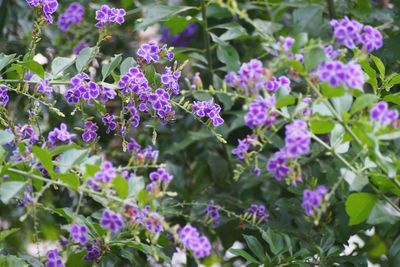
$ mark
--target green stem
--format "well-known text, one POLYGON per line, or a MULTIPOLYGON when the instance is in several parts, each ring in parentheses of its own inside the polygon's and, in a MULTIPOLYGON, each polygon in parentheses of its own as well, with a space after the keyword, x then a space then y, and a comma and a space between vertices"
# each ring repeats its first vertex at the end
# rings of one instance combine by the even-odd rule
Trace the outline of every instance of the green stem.
POLYGON ((206 9, 205 0, 201 0, 201 8, 203 23, 203 35, 207 57, 209 74, 211 79, 212 79, 213 72, 212 57, 211 53, 209 36, 208 31, 208 25, 206 9))

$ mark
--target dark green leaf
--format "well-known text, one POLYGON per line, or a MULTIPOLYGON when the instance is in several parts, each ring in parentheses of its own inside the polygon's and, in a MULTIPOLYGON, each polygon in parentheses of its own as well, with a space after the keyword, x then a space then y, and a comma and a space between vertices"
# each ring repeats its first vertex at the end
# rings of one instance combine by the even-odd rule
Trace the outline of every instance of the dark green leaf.
POLYGON ((304 64, 307 70, 307 71, 311 71, 316 67, 323 61, 327 58, 326 57, 323 47, 319 46, 311 46, 313 47, 306 48, 304 55, 304 64))
POLYGON ((34 153, 35 157, 37 157, 42 164, 49 173, 52 174, 54 170, 54 166, 51 155, 48 151, 39 147, 35 146, 32 147, 32 152, 34 153))
POLYGON ((255 259, 255 258, 245 251, 241 249, 236 249, 232 248, 228 250, 230 251, 229 252, 237 256, 241 256, 242 257, 251 263, 260 264, 262 264, 255 259))
POLYGON ((227 70, 232 71, 236 71, 238 70, 240 66, 239 55, 234 47, 229 45, 218 45, 217 48, 217 57, 220 61, 226 65, 227 70))
POLYGON ((261 262, 264 262, 266 259, 266 257, 262 246, 258 240, 254 237, 249 235, 243 235, 243 236, 245 239, 247 244, 250 249, 257 257, 261 262))

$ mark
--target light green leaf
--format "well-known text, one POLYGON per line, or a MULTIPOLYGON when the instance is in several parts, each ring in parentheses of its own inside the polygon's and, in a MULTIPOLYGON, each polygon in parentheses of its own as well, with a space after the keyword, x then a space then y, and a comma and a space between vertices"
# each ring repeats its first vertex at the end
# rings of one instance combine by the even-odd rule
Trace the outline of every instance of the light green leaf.
POLYGON ((329 120, 312 120, 310 126, 312 133, 317 134, 324 134, 328 133, 332 130, 335 125, 333 121, 329 120))
POLYGON ((44 79, 44 74, 45 74, 43 66, 41 65, 37 62, 33 60, 29 60, 31 61, 23 62, 22 65, 27 68, 32 72, 39 76, 40 78, 44 79))
POLYGON ((393 208, 393 206, 384 201, 380 200, 374 205, 374 206, 370 213, 368 218, 367 223, 371 224, 375 224, 388 223, 393 224, 399 221, 400 221, 400 212, 393 208))
POLYGON ((136 62, 133 57, 129 57, 125 59, 124 59, 121 64, 120 67, 120 74, 123 75, 127 73, 132 66, 133 68, 136 64, 136 62))
POLYGON ((89 62, 94 52, 94 48, 88 47, 87 47, 80 51, 80 52, 76 59, 76 68, 79 74, 83 69, 84 68, 91 62, 89 62))
POLYGON ((84 160, 88 155, 89 150, 85 150, 71 149, 61 154, 60 159, 59 165, 60 173, 64 173, 71 169, 73 167, 80 164, 80 162, 84 160))
POLYGON ((2 53, 0 55, 0 71, 2 70, 8 65, 12 63, 16 55, 17 54, 6 55, 2 53))
POLYGON ((353 114, 367 107, 371 104, 377 101, 377 97, 375 95, 371 94, 363 94, 355 100, 351 108, 350 113, 351 114, 353 114))
POLYGON ((27 262, 15 256, 11 255, 0 255, 0 266, 3 267, 28 267, 29 265, 27 262))
POLYGON ((350 192, 351 191, 361 191, 364 187, 369 182, 367 177, 363 175, 358 175, 353 172, 350 170, 343 168, 340 169, 341 174, 345 180, 349 185, 350 192))
POLYGON ((370 56, 374 62, 381 76, 380 78, 383 80, 385 80, 385 67, 382 61, 377 57, 371 54, 370 55, 370 56))
POLYGON ((9 182, 4 182, 0 187, 0 200, 5 204, 6 204, 16 195, 21 191, 26 184, 26 182, 15 181, 11 181, 9 182))
POLYGON ((366 74, 367 72, 368 78, 367 83, 371 84, 373 88, 376 91, 378 89, 378 85, 376 72, 370 65, 368 61, 368 59, 364 59, 359 62, 363 69, 366 74))
POLYGON ((102 73, 103 81, 116 69, 121 62, 122 59, 121 54, 117 54, 119 55, 115 55, 112 59, 111 57, 111 62, 108 64, 103 65, 102 69, 102 73))
POLYGON ((42 164, 51 175, 54 171, 54 166, 51 155, 48 151, 36 146, 33 146, 32 149, 33 154, 37 157, 42 164))
POLYGON ((78 192, 79 191, 78 189, 80 184, 79 179, 77 175, 73 173, 60 173, 56 175, 58 176, 58 178, 63 182, 67 184, 70 188, 78 192))
POLYGON ((327 58, 326 57, 323 47, 319 46, 311 46, 313 47, 306 48, 304 55, 304 64, 308 72, 312 70, 316 67, 327 58))
POLYGON ((20 229, 18 228, 11 228, 9 229, 0 231, 0 242, 2 241, 9 236, 14 233, 18 231, 20 229))
POLYGON ((122 176, 117 176, 112 182, 114 187, 117 192, 119 197, 123 199, 125 199, 128 195, 129 188, 128 183, 125 178, 121 177, 122 176))
POLYGON ((373 194, 361 192, 362 193, 354 193, 350 195, 346 201, 345 208, 347 213, 350 218, 349 225, 354 225, 359 224, 367 220, 371 211, 378 200, 377 196, 373 195, 373 194))
POLYGON ((73 64, 75 60, 70 58, 62 57, 57 57, 52 61, 51 68, 51 72, 54 78, 58 76, 57 75, 61 73, 73 64))
POLYGON ((4 145, 9 143, 10 142, 14 140, 14 136, 13 134, 9 132, 4 130, 0 130, 0 145, 4 145))

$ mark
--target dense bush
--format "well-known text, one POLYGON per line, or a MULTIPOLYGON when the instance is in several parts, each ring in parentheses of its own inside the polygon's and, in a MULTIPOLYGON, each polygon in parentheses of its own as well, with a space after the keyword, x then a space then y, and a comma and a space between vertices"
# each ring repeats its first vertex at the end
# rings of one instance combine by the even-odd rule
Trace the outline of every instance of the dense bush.
POLYGON ((334 0, 212 1, 97 1, 18 0, 0 2, 0 146, 0 249, 0 266, 373 266, 398 266, 400 261, 400 175, 396 172, 400 169, 399 72, 399 8, 389 1, 334 0))

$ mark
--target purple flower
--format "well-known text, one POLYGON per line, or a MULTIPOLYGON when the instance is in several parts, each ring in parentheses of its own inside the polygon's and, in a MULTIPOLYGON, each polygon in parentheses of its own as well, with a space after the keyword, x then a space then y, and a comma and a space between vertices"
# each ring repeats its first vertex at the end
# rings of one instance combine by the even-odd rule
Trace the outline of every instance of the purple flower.
POLYGON ((251 204, 251 205, 247 210, 247 212, 254 220, 267 222, 269 218, 269 214, 264 205, 251 204))
POLYGON ((338 61, 328 61, 321 63, 317 71, 320 80, 326 82, 331 86, 334 87, 342 85, 346 80, 346 68, 344 64, 342 62, 338 61))
POLYGON ((178 236, 179 240, 183 245, 183 246, 191 251, 194 257, 199 258, 203 258, 209 256, 211 253, 211 244, 209 241, 207 237, 200 235, 200 234, 197 229, 193 227, 189 224, 188 224, 182 228, 178 228, 178 236))
POLYGON ((165 189, 171 181, 172 181, 173 177, 165 168, 158 168, 157 171, 154 171, 149 174, 149 176, 151 183, 150 183, 146 186, 146 190, 151 193, 152 192, 153 192, 156 187, 162 185, 165 189))
POLYGON ((365 82, 365 79, 361 66, 353 61, 350 62, 346 64, 346 76, 345 80, 346 84, 349 88, 360 89, 361 91, 365 82))
POLYGON ((175 56, 173 52, 168 52, 165 54, 165 58, 169 61, 172 61, 173 60, 175 56))
POLYGON ((48 95, 51 95, 53 91, 53 88, 49 85, 49 81, 47 80, 40 79, 38 89, 37 87, 37 92, 40 93, 48 95))
POLYGON ((87 244, 86 247, 86 252, 87 250, 85 257, 84 255, 84 260, 89 261, 97 261, 100 257, 102 253, 101 250, 100 246, 96 244, 87 244))
POLYGON ((245 156, 250 148, 251 145, 247 142, 247 139, 238 139, 238 146, 234 149, 232 150, 232 154, 236 156, 238 159, 243 161, 245 158, 245 156))
POLYGON ((142 211, 143 219, 143 223, 147 230, 152 232, 152 233, 156 234, 160 233, 163 229, 163 225, 164 219, 161 215, 156 212, 149 212, 150 207, 149 206, 145 206, 142 211))
POLYGON ((137 55, 145 60, 147 64, 151 63, 152 62, 157 62, 160 58, 159 54, 160 54, 161 51, 157 43, 158 42, 152 41, 149 42, 141 45, 137 52, 137 55))
POLYGON ((89 45, 85 40, 81 40, 75 47, 73 51, 74 53, 74 54, 78 55, 83 49, 89 47, 89 45))
POLYGON ((325 55, 331 60, 334 60, 338 58, 340 54, 340 51, 334 50, 333 46, 331 45, 329 45, 324 48, 325 55))
POLYGON ((105 103, 109 100, 110 100, 114 99, 117 95, 116 91, 112 88, 101 85, 99 85, 100 93, 100 100, 104 103, 105 103))
POLYGON ((65 98, 69 104, 76 104, 82 99, 86 101, 90 101, 91 99, 95 99, 99 97, 101 92, 102 87, 91 81, 87 82, 90 79, 88 75, 84 73, 80 73, 71 78, 70 82, 71 88, 65 92, 65 98))
POLYGON ((110 183, 116 176, 116 170, 113 166, 111 162, 107 161, 104 161, 101 166, 100 171, 99 170, 96 174, 95 172, 94 178, 88 178, 87 181, 88 185, 92 187, 93 190, 97 191, 99 190, 101 185, 110 183))
POLYGON ((253 59, 246 63, 243 63, 238 73, 239 81, 239 82, 241 86, 248 95, 253 95, 257 93, 262 86, 265 79, 264 73, 264 69, 261 61, 260 61, 256 59, 253 59))
POLYGON ((283 178, 287 176, 290 170, 291 169, 287 166, 287 162, 288 158, 285 152, 286 151, 278 151, 270 158, 267 164, 267 169, 268 171, 273 173, 276 180, 280 181, 283 178))
POLYGON ((97 136, 97 132, 98 128, 97 124, 90 121, 86 121, 88 122, 85 122, 84 131, 82 135, 82 138, 84 142, 90 142, 94 140, 97 136))
POLYGON ((381 33, 377 30, 374 28, 370 26, 365 26, 363 32, 361 36, 361 42, 363 43, 364 47, 368 52, 372 52, 382 47, 383 45, 383 37, 381 33))
POLYGON ((187 46, 192 38, 195 34, 197 29, 197 25, 194 23, 190 23, 183 31, 175 35, 171 34, 169 28, 164 28, 162 31, 162 36, 160 40, 160 42, 165 43, 169 43, 174 46, 177 47, 182 47, 187 46))
POLYGON ((22 139, 29 139, 29 143, 32 144, 36 143, 39 139, 38 135, 36 134, 34 129, 32 125, 24 125, 20 127, 19 126, 15 126, 15 131, 20 135, 22 139))
POLYGON ((308 129, 306 122, 299 120, 295 120, 290 124, 286 125, 285 130, 285 152, 289 158, 294 158, 299 156, 310 152, 311 135, 308 129))
POLYGON ((315 211, 319 211, 322 202, 324 197, 328 190, 325 186, 321 185, 322 186, 318 186, 318 188, 314 190, 310 190, 308 189, 304 190, 303 195, 302 207, 307 215, 314 215, 315 211))
POLYGON ((107 5, 102 5, 100 9, 96 11, 96 17, 95 17, 98 22, 94 25, 98 28, 102 28, 112 23, 116 23, 120 25, 124 23, 125 19, 126 11, 123 9, 111 8, 107 5))
POLYGON ((23 198, 21 203, 18 204, 19 207, 25 207, 25 206, 30 204, 33 203, 33 198, 32 194, 33 190, 31 186, 29 185, 27 185, 25 189, 23 198))
POLYGON ((64 13, 60 16, 59 15, 58 24, 59 29, 63 31, 67 31, 70 26, 74 24, 80 24, 82 20, 85 10, 83 6, 77 2, 72 2, 69 6, 64 13))
POLYGON ((117 128, 116 117, 115 115, 111 115, 107 113, 102 117, 102 121, 107 128, 106 131, 106 133, 110 133, 110 132, 115 130, 117 128))
POLYGON ((64 143, 69 144, 71 143, 73 138, 77 135, 69 133, 67 129, 67 125, 63 123, 61 123, 60 126, 60 128, 54 128, 48 135, 48 142, 50 145, 50 147, 54 147, 57 143, 58 141, 64 143))
POLYGON ((133 138, 131 138, 127 145, 127 150, 132 153, 133 152, 137 153, 137 152, 141 151, 141 145, 137 143, 137 141, 133 138))
POLYGON ((341 44, 345 46, 350 49, 355 49, 356 45, 360 43, 361 39, 361 31, 364 25, 355 20, 351 20, 347 17, 346 17, 340 20, 332 20, 330 24, 333 27, 334 33, 337 43, 341 44))
POLYGON ((135 105, 135 103, 134 101, 130 101, 126 106, 126 108, 130 115, 131 116, 129 120, 132 126, 134 127, 138 127, 140 122, 140 116, 138 111, 135 105))
POLYGON ((397 110, 393 109, 390 110, 387 103, 383 101, 381 101, 376 104, 370 111, 370 118, 375 121, 376 121, 385 126, 393 123, 398 120, 399 114, 397 110))
POLYGON ((29 6, 32 7, 38 7, 40 3, 40 5, 42 9, 43 15, 45 19, 48 23, 52 23, 53 21, 52 14, 57 10, 58 4, 57 0, 26 0, 29 6))
POLYGON ((71 227, 70 232, 73 240, 83 245, 85 245, 88 241, 89 238, 88 233, 89 231, 86 225, 73 224, 71 227))
POLYGON ((211 120, 214 127, 217 127, 223 124, 224 121, 220 115, 221 108, 220 105, 214 103, 213 99, 209 101, 194 101, 192 108, 196 115, 201 118, 206 116, 211 120))
POLYGON ((180 89, 178 81, 181 75, 181 72, 179 71, 173 71, 172 72, 171 67, 165 67, 165 73, 161 75, 161 80, 162 84, 166 86, 166 88, 170 90, 176 95, 178 95, 180 89))
POLYGON ((129 222, 132 224, 142 224, 143 222, 143 215, 140 209, 135 205, 130 204, 126 204, 124 207, 124 214, 129 218, 129 222))
POLYGON ((238 75, 234 72, 230 71, 231 72, 228 72, 224 79, 227 85, 233 87, 238 87, 240 84, 240 80, 238 75))
POLYGON ((150 103, 153 109, 157 111, 157 115, 162 119, 167 119, 168 114, 172 111, 172 108, 169 101, 171 96, 168 92, 161 88, 158 88, 155 92, 150 94, 148 100, 150 103))
POLYGON ((112 232, 116 233, 120 231, 124 226, 124 223, 122 215, 118 213, 115 213, 110 210, 107 209, 103 211, 102 217, 100 221, 100 224, 102 228, 110 230, 112 232))
POLYGON ((212 224, 213 227, 217 227, 219 225, 220 221, 220 215, 219 211, 220 207, 217 205, 215 205, 215 201, 214 200, 210 200, 209 204, 207 206, 206 210, 205 210, 208 221, 212 224))
POLYGON ((55 249, 48 251, 47 256, 47 261, 45 265, 45 267, 63 267, 65 266, 59 253, 58 249, 55 249))
POLYGON ((8 90, 6 86, 2 85, 0 85, 0 105, 5 106, 6 106, 9 101, 9 97, 7 93, 8 90))
POLYGON ((278 40, 279 42, 279 46, 282 47, 283 51, 285 52, 289 52, 293 45, 295 41, 293 38, 289 37, 287 37, 279 36, 278 40))
POLYGON ((126 95, 127 94, 134 93, 140 97, 143 92, 149 91, 148 81, 144 74, 136 67, 131 67, 128 72, 120 77, 120 79, 118 83, 118 87, 122 89, 122 93, 126 95))
POLYGON ((276 120, 276 113, 273 111, 276 101, 274 96, 269 96, 265 98, 259 97, 251 103, 249 105, 249 109, 247 113, 244 118, 247 126, 251 128, 267 126, 268 127, 274 124, 276 120))

